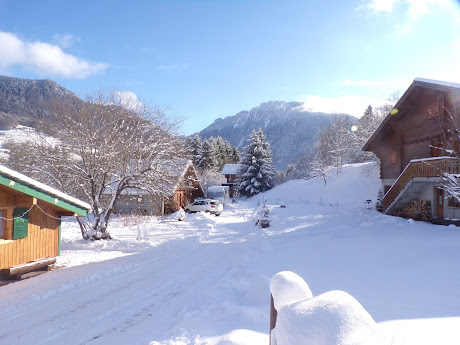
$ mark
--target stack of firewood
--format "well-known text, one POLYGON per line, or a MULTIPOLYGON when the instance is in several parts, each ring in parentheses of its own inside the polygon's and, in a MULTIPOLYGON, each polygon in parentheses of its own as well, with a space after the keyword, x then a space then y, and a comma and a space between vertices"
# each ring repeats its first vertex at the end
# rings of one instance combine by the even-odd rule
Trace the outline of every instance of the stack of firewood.
POLYGON ((426 221, 430 222, 432 218, 431 215, 431 201, 412 200, 404 209, 400 211, 400 215, 406 218, 411 218, 417 220, 426 221))

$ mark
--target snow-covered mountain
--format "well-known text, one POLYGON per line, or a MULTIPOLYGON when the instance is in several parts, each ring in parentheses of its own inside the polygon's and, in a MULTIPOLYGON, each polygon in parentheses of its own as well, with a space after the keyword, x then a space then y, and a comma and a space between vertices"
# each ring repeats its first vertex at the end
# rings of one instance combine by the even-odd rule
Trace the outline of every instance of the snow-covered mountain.
POLYGON ((34 80, 0 76, 0 125, 1 129, 8 129, 18 125, 34 126, 34 124, 38 118, 45 117, 53 113, 53 105, 57 102, 59 102, 71 105, 82 101, 71 92, 53 81, 49 80, 34 80))
POLYGON ((317 143, 318 137, 321 130, 334 120, 335 116, 351 116, 344 114, 334 114, 315 112, 311 112, 305 109, 303 102, 297 102, 272 101, 263 103, 259 106, 247 111, 242 111, 235 115, 224 118, 220 118, 199 133, 201 137, 206 138, 213 136, 220 136, 229 141, 232 145, 237 146, 240 150, 247 145, 247 140, 253 129, 257 130, 261 128, 264 132, 271 147, 273 158, 273 164, 277 170, 284 170, 288 164, 296 162, 298 158, 311 152, 317 143))

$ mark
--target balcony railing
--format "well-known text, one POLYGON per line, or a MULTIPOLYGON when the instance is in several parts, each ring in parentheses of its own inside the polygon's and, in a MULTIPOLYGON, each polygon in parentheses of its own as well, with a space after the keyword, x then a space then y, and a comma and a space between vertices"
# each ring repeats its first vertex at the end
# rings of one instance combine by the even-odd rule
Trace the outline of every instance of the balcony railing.
POLYGON ((460 174, 460 159, 452 157, 437 157, 435 158, 430 158, 414 160, 411 161, 385 195, 382 201, 383 207, 383 211, 385 212, 411 179, 418 177, 441 177, 445 173, 460 174))

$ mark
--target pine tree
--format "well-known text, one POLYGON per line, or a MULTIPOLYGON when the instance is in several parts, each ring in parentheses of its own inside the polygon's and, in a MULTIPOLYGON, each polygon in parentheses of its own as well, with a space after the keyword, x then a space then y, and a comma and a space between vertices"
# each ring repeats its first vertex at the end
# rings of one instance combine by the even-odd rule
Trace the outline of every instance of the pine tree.
POLYGON ((228 143, 222 137, 218 136, 217 138, 211 138, 214 139, 215 149, 215 161, 216 167, 218 170, 222 170, 221 169, 227 161, 227 157, 226 146, 228 143))
POLYGON ((205 139, 203 143, 203 152, 201 158, 201 159, 198 163, 199 167, 205 170, 215 170, 216 168, 216 151, 214 143, 212 140, 205 139))
POLYGON ((192 159, 195 166, 198 166, 200 161, 201 161, 203 153, 203 143, 201 138, 199 134, 195 134, 193 138, 190 140, 190 144, 192 153, 192 159))
POLYGON ((241 158, 241 154, 235 145, 232 149, 231 156, 230 164, 231 163, 236 164, 240 162, 241 158))
POLYGON ((270 149, 270 144, 266 142, 266 138, 262 130, 260 128, 259 131, 253 131, 248 140, 249 144, 245 147, 241 162, 242 166, 240 172, 238 190, 241 196, 252 196, 265 191, 272 187, 272 182, 275 172, 272 164, 272 155, 270 149))

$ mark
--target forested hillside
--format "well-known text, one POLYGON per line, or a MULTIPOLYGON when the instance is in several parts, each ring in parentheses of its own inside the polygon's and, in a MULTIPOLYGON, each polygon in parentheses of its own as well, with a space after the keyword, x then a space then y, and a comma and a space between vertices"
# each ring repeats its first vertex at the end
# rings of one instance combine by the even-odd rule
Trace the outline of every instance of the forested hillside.
POLYGON ((201 137, 206 138, 220 136, 241 150, 247 144, 246 140, 253 130, 262 129, 266 136, 273 154, 273 164, 277 170, 284 170, 289 163, 294 163, 302 156, 311 153, 319 137, 320 132, 325 128, 337 117, 354 117, 344 114, 332 114, 306 111, 302 102, 293 102, 273 101, 264 103, 248 111, 242 111, 236 115, 217 120, 199 133, 201 137))

